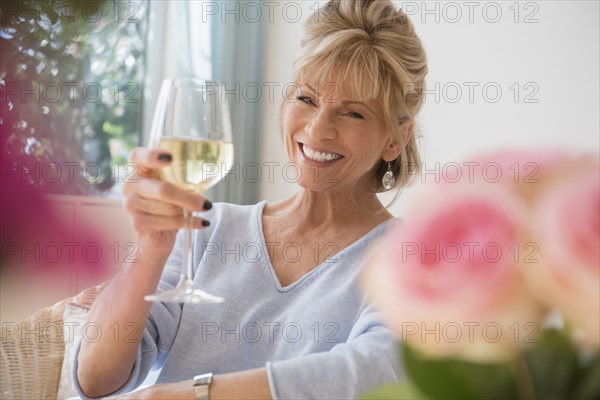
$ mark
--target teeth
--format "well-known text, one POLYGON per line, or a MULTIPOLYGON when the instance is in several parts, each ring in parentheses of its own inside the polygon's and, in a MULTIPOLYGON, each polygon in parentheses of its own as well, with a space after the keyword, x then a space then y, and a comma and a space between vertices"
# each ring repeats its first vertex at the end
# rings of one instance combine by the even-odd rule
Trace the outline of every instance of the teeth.
POLYGON ((302 146, 304 154, 310 159, 316 161, 328 161, 335 160, 341 158, 341 155, 340 155, 333 153, 322 153, 318 151, 316 151, 312 149, 308 146, 304 144, 302 146))

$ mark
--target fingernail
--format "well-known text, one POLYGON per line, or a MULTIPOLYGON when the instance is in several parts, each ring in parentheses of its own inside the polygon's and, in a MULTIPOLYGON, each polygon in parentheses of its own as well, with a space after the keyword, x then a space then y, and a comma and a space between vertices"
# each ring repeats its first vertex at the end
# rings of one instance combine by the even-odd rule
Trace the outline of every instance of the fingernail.
POLYGON ((210 210, 213 206, 213 204, 208 200, 207 199, 204 203, 203 208, 205 210, 210 210))
POLYGON ((206 227, 210 226, 210 222, 206 220, 203 220, 202 222, 202 226, 206 227))
POLYGON ((168 162, 172 161, 172 157, 171 155, 166 153, 163 153, 158 156, 158 160, 162 162, 168 162))

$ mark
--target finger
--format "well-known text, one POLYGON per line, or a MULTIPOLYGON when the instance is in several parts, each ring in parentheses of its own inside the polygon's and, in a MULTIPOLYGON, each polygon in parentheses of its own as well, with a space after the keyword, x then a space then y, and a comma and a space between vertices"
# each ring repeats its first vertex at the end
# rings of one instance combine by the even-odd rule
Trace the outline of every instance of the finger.
POLYGON ((153 215, 170 216, 183 216, 183 211, 182 207, 156 200, 142 197, 135 194, 124 198, 123 207, 128 213, 142 212, 153 215))
POLYGON ((137 166, 141 172, 147 173, 153 169, 161 168, 170 164, 173 156, 164 150, 156 149, 152 149, 140 147, 136 147, 131 152, 129 156, 129 161, 137 166))
MULTIPOLYGON (((139 212, 132 214, 132 222, 135 230, 140 233, 144 234, 161 231, 173 231, 188 227, 185 218, 182 216, 176 216, 172 217, 151 215, 146 213, 139 212)), ((190 220, 189 228, 194 229, 203 229, 210 225, 210 222, 198 217, 192 217, 190 220)))
POLYGON ((150 178, 146 178, 140 177, 136 187, 127 188, 130 193, 136 193, 141 197, 162 201, 193 211, 204 211, 208 210, 212 207, 212 203, 200 195, 192 192, 181 189, 170 183, 150 178))

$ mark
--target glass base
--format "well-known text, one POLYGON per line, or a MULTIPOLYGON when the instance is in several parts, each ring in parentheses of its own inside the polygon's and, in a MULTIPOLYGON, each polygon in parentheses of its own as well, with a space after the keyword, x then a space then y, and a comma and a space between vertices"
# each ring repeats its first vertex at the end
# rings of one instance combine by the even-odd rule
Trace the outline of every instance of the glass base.
POLYGON ((207 293, 202 290, 191 287, 183 287, 179 288, 176 288, 146 296, 143 298, 147 301, 170 303, 180 303, 205 304, 220 303, 224 301, 224 298, 207 293))

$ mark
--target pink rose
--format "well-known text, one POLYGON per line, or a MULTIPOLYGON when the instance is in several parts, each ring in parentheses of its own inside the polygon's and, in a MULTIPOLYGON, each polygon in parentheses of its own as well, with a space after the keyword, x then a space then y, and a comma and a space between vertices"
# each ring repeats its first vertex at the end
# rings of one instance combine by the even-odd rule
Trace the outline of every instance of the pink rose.
POLYGON ((520 150, 506 150, 488 154, 471 161, 481 163, 481 169, 487 171, 483 176, 485 182, 509 185, 529 205, 533 204, 538 196, 545 188, 553 185, 557 177, 563 174, 574 158, 572 154, 565 151, 553 149, 540 149, 534 150, 522 149, 520 150), (500 171, 500 176, 496 178, 496 171, 500 171))
POLYGON ((438 356, 456 356, 475 361, 488 361, 509 357, 530 332, 536 331, 541 314, 540 308, 529 293, 518 268, 517 249, 523 246, 527 237, 525 205, 503 185, 476 192, 474 185, 461 184, 452 186, 442 185, 436 201, 427 202, 408 220, 391 231, 383 245, 376 250, 365 269, 365 283, 376 306, 382 309, 385 321, 405 342, 427 354, 438 356))
MULTIPOLYGON (((528 203, 532 201, 534 196, 538 193, 541 187, 551 184, 557 172, 564 170, 564 164, 574 157, 569 153, 561 150, 549 149, 543 149, 531 150, 527 149, 511 150, 507 149, 480 155, 463 162, 451 162, 440 165, 436 168, 426 166, 426 171, 421 172, 426 183, 439 183, 443 185, 470 184, 478 187, 507 185, 528 203)), ((436 192, 440 190, 437 185, 430 185, 429 190, 436 192)))
POLYGON ((555 180, 557 175, 564 170, 564 165, 573 159, 573 155, 564 151, 552 149, 544 149, 532 150, 524 149, 514 150, 506 149, 479 155, 462 162, 449 162, 436 167, 426 166, 422 176, 424 185, 420 188, 423 195, 419 198, 420 204, 434 202, 439 198, 445 187, 464 186, 472 186, 474 190, 485 191, 502 186, 511 191, 528 205, 532 204, 542 188, 551 185, 555 180))
POLYGON ((542 262, 537 265, 524 266, 524 271, 533 292, 547 305, 561 310, 566 320, 583 330, 585 342, 596 346, 600 346, 600 164, 597 159, 581 158, 570 164, 564 165, 563 171, 555 177, 555 184, 543 191, 538 198, 533 225, 536 239, 539 244, 539 257, 542 262))

